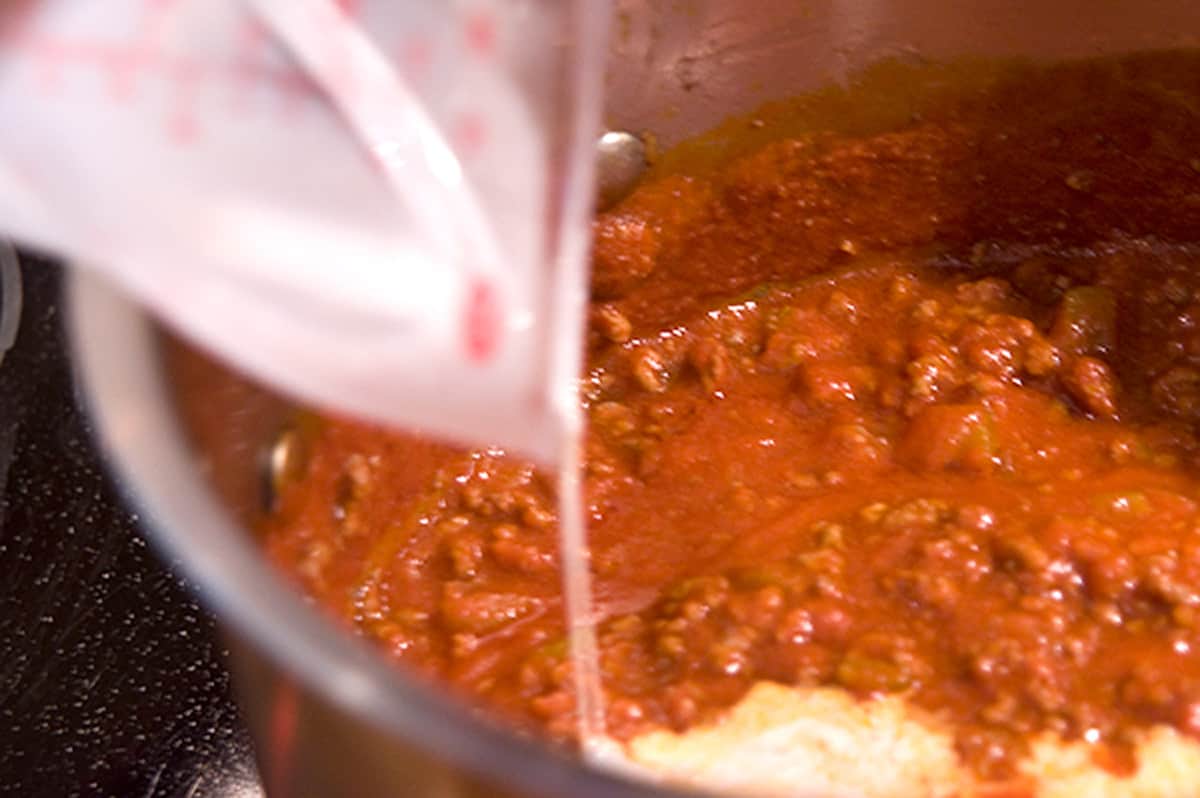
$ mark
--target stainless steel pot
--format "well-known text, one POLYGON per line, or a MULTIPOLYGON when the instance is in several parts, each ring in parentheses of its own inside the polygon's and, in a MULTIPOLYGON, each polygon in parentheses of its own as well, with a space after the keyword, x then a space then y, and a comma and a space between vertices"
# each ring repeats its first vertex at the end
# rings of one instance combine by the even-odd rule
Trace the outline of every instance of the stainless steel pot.
MULTIPOLYGON (((109 454, 160 546, 178 559, 231 632, 244 707, 262 751, 262 773, 273 796, 452 796, 475 795, 614 796, 662 795, 651 788, 589 769, 480 721, 466 708, 393 669, 319 618, 261 559, 247 530, 259 509, 260 451, 278 430, 287 408, 275 398, 169 342, 143 313, 85 269, 72 277, 70 317, 82 382, 109 454), (182 412, 200 396, 205 414, 182 412)), ((1143 49, 1196 46, 1200 41, 1200 2, 1188 0, 700 0, 672 2, 617 0, 608 97, 609 126, 654 133, 668 145, 764 101, 805 92, 883 57, 942 59, 965 55, 1061 58, 1143 49)))

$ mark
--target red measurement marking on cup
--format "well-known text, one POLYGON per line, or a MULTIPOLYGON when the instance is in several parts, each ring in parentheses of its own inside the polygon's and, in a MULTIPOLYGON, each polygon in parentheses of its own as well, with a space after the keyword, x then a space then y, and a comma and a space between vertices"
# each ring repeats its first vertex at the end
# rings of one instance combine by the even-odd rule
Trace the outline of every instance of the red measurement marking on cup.
POLYGON ((36 90, 47 95, 57 93, 63 88, 64 76, 68 71, 99 73, 107 88, 107 98, 118 105, 133 100, 138 81, 153 79, 164 83, 169 87, 168 110, 164 119, 164 131, 174 143, 185 144, 195 141, 200 132, 202 113, 199 103, 202 89, 232 90, 244 97, 257 89, 282 100, 276 111, 286 116, 302 106, 302 101, 319 100, 323 95, 305 73, 291 64, 271 65, 263 58, 249 57, 246 49, 224 61, 212 62, 200 58, 168 52, 140 39, 110 42, 35 31, 11 35, 6 43, 9 51, 23 53, 32 68, 36 90))
POLYGON ((36 29, 29 14, 20 22, 14 22, 10 11, 5 23, 5 45, 12 50, 12 45, 30 55, 36 65, 38 86, 43 92, 51 93, 59 90, 63 74, 68 68, 81 66, 97 69, 105 73, 111 99, 122 103, 132 96, 137 75, 160 67, 161 55, 158 51, 158 43, 164 35, 168 17, 180 0, 142 0, 140 13, 131 40, 124 42, 110 42, 84 37, 67 37, 36 29))
POLYGON ((487 57, 493 55, 497 41, 497 27, 495 19, 489 11, 480 9, 470 13, 465 22, 465 36, 469 49, 478 56, 487 57))
MULTIPOLYGON (((137 78, 144 76, 161 76, 174 86, 177 95, 176 106, 191 104, 195 86, 199 81, 199 63, 160 52, 151 44, 137 40, 122 42, 107 42, 83 38, 74 38, 33 31, 16 38, 12 43, 12 49, 24 53, 33 67, 38 90, 45 94, 55 94, 61 89, 64 75, 68 70, 98 73, 108 88, 108 98, 115 103, 124 103, 132 98, 137 78)), ((168 123, 168 131, 175 138, 177 113, 168 123)))
MULTIPOLYGON (((37 12, 23 13, 34 5, 33 0, 14 0, 18 5, 0 15, 0 40, 8 53, 20 53, 29 68, 35 90, 48 95, 70 90, 88 91, 93 82, 66 84, 66 78, 91 73, 98 76, 105 98, 117 105, 133 102, 142 83, 166 87, 163 132, 172 141, 183 146, 196 141, 203 131, 204 111, 201 100, 228 98, 234 108, 242 112, 253 97, 262 97, 265 111, 289 118, 301 110, 325 103, 325 94, 299 66, 276 53, 277 46, 269 32, 250 15, 231 23, 230 35, 235 44, 227 56, 210 58, 171 49, 172 25, 184 21, 178 14, 186 0, 139 0, 133 30, 123 39, 106 40, 83 33, 68 34, 51 28, 39 30, 37 12)), ((433 59, 431 42, 413 37, 406 52, 414 67, 423 68, 433 59)), ((335 0, 341 14, 356 15, 362 12, 362 0, 335 0)), ((339 77, 343 91, 354 91, 357 78, 347 66, 339 77)), ((468 125, 465 141, 477 139, 468 125)))
POLYGON ((113 100, 119 103, 129 102, 136 92, 137 78, 147 65, 148 59, 152 58, 151 54, 137 48, 119 48, 103 54, 98 54, 98 58, 103 62, 108 76, 109 91, 113 100))
POLYGON ((472 157, 479 154, 488 142, 489 130, 486 120, 478 114, 473 112, 468 112, 460 116, 453 126, 452 140, 456 150, 464 157, 472 157))
POLYGON ((400 67, 407 76, 414 79, 419 79, 426 74, 433 60, 433 46, 427 38, 421 37, 413 37, 403 41, 398 49, 397 60, 400 67))
POLYGON ((466 354, 471 361, 482 364, 490 359, 497 352, 502 322, 498 300, 494 286, 486 280, 476 279, 469 288, 465 309, 463 329, 466 354))

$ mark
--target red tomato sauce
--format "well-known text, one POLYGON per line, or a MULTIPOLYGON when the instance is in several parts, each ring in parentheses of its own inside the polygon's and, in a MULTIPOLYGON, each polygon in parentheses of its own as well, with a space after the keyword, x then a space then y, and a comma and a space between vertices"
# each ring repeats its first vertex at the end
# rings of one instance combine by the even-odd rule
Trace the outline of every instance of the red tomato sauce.
MULTIPOLYGON (((952 724, 962 758, 986 778, 1008 775, 1035 733, 1096 740, 1119 761, 1134 731, 1160 723, 1200 736, 1200 477, 1196 469, 1200 410, 1200 59, 1168 54, 1048 67, 1004 67, 882 130, 847 134, 815 126, 769 142, 770 124, 738 122, 759 139, 705 162, 663 169, 595 223, 594 286, 582 397, 588 418, 586 484, 594 574, 603 617, 599 639, 609 729, 620 739, 663 726, 681 730, 715 717, 762 679, 799 686, 838 685, 860 696, 899 692, 952 724)), ((465 451, 343 420, 323 419, 307 431, 303 472, 285 485, 264 532, 267 551, 319 604, 397 661, 432 676, 518 727, 568 742, 576 727, 560 595, 553 482, 530 465, 499 450, 465 451)))

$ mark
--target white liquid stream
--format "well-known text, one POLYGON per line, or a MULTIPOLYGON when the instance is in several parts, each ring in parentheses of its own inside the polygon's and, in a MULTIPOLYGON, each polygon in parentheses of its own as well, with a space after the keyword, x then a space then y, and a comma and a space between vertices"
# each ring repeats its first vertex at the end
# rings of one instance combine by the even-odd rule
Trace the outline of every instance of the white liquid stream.
POLYGON ((560 549, 562 568, 562 586, 564 595, 570 657, 572 662, 579 738, 583 754, 589 761, 607 747, 607 741, 596 632, 596 622, 581 475, 582 464, 580 436, 572 436, 576 439, 568 443, 558 474, 560 549))

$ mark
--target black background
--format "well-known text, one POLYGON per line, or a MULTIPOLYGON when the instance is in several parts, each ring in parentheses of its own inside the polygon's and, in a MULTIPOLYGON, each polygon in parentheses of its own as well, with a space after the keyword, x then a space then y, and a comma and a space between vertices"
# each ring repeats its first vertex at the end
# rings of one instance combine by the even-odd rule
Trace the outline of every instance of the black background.
POLYGON ((183 580, 143 541, 134 513, 122 506, 94 446, 87 421, 76 394, 62 329, 59 270, 54 265, 26 257, 22 264, 25 303, 17 342, 0 367, 0 794, 28 796, 207 797, 250 798, 261 795, 255 781, 249 743, 234 706, 221 643, 211 618, 196 604, 183 580))

